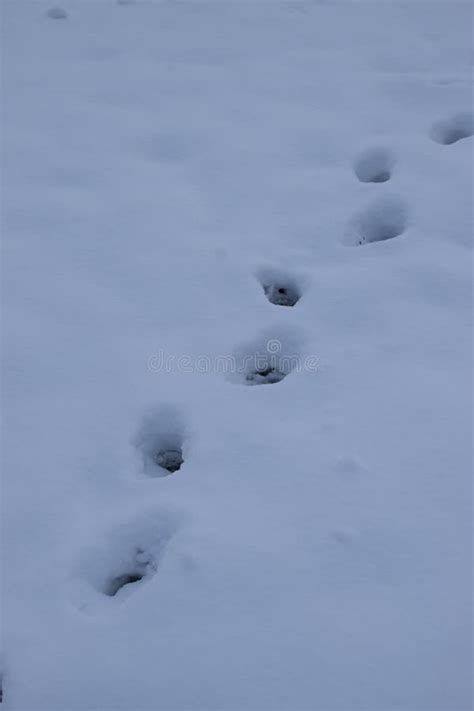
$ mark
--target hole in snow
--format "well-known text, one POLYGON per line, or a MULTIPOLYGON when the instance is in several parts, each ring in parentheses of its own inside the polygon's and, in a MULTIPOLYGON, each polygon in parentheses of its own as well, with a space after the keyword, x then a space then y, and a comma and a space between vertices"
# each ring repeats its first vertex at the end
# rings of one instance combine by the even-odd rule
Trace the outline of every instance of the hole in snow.
POLYGON ((451 145, 474 134, 474 116, 472 112, 465 111, 457 114, 445 119, 436 122, 432 127, 430 134, 432 140, 443 145, 451 145))
POLYGON ((277 269, 267 268, 262 268, 257 273, 257 277, 270 303, 279 306, 293 307, 300 299, 302 294, 297 278, 289 274, 277 269))
POLYGON ((228 377, 234 382, 249 385, 276 384, 281 381, 291 373, 300 364, 299 347, 299 339, 293 330, 282 331, 278 336, 267 334, 238 348, 234 353, 232 360, 235 369, 228 377))
POLYGON ((150 581, 156 574, 170 542, 185 520, 184 514, 160 508, 140 512, 140 515, 117 526, 106 539, 104 545, 86 550, 79 561, 78 570, 79 575, 87 584, 87 588, 79 586, 79 598, 76 594, 76 602, 81 609, 86 611, 92 606, 103 605, 105 600, 114 598, 118 601, 123 601, 150 581))
POLYGON ((112 579, 109 584, 105 594, 110 596, 114 596, 120 589, 126 585, 138 582, 143 579, 143 575, 135 573, 130 574, 125 574, 112 579))
POLYGON ((160 450, 156 455, 155 460, 158 465, 166 470, 171 473, 179 470, 184 461, 183 458, 181 449, 176 449, 172 450, 170 449, 168 450, 160 450))
POLYGON ((374 202, 362 212, 355 216, 351 222, 344 241, 346 244, 355 246, 392 239, 402 234, 406 228, 407 222, 407 212, 404 202, 397 198, 385 197, 374 202))
POLYGON ((113 597, 126 586, 135 584, 143 580, 147 576, 149 577, 156 572, 156 567, 152 555, 145 553, 142 549, 137 549, 134 556, 124 566, 124 570, 105 580, 102 592, 108 596, 113 597))
POLYGON ((275 284, 262 284, 265 293, 270 303, 280 306, 287 306, 292 307, 297 303, 300 297, 299 293, 292 285, 288 284, 282 285, 281 282, 275 284))
POLYGON ((252 384, 273 384, 281 381, 287 374, 279 370, 275 367, 267 366, 257 370, 248 372, 246 376, 247 381, 252 384))
POLYGON ((147 475, 154 477, 166 476, 179 470, 184 462, 183 450, 184 434, 184 421, 178 409, 171 405, 162 405, 149 411, 144 418, 134 442, 143 459, 144 470, 147 475))
POLYGON ((63 19, 67 18, 67 14, 65 10, 63 8, 57 7, 53 7, 46 12, 47 16, 52 19, 63 19))
POLYGON ((390 180, 394 161, 392 154, 387 149, 375 147, 366 149, 359 154, 354 163, 354 171, 357 177, 361 182, 370 183, 382 183, 390 180))

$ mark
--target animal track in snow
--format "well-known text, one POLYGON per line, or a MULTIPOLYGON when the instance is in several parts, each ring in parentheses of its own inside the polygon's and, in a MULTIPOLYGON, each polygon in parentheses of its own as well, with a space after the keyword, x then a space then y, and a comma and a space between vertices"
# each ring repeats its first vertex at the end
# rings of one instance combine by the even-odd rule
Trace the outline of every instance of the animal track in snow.
POLYGON ((350 223, 343 241, 346 245, 354 246, 389 240, 401 235, 406 230, 408 212, 404 201, 395 197, 387 196, 376 200, 355 216, 350 223))
POLYGON ((299 299, 299 294, 289 286, 275 285, 264 286, 264 290, 270 303, 281 306, 289 306, 291 307, 295 305, 299 299))
MULTIPOLYGON (((267 365, 256 369, 247 373, 246 378, 247 381, 252 384, 273 384, 281 381, 288 374, 271 365, 267 365)), ((271 362, 271 358, 270 356, 269 362, 271 362)))
POLYGON ((153 574, 156 570, 156 565, 151 555, 138 548, 132 558, 125 563, 123 571, 107 580, 105 582, 103 590, 104 594, 111 597, 115 596, 119 591, 127 585, 135 584, 144 578, 153 574))
POLYGON ((158 465, 171 473, 178 471, 184 462, 181 449, 160 449, 155 456, 155 460, 158 465))
POLYGON ((433 141, 443 145, 451 145, 474 134, 474 115, 471 111, 466 111, 455 114, 448 118, 442 119, 434 123, 431 129, 430 135, 433 141))
POLYGON ((89 599, 77 601, 81 609, 86 609, 95 603, 100 604, 100 599, 115 598, 122 601, 155 576, 167 547, 171 539, 179 529, 184 519, 182 514, 163 509, 147 511, 143 514, 118 526, 111 534, 102 546, 85 551, 78 565, 79 576, 87 583, 86 589, 92 591, 85 596, 89 599))
POLYGON ((289 375, 299 364, 300 360, 299 351, 299 344, 300 340, 293 330, 288 329, 277 334, 268 333, 247 343, 236 349, 233 359, 235 366, 235 371, 228 376, 234 382, 249 385, 276 384, 289 375))
POLYGON ((165 476, 179 470, 184 463, 183 448, 185 428, 183 419, 178 409, 171 405, 163 405, 154 408, 148 412, 144 418, 134 441, 135 446, 142 455, 145 475, 155 477, 165 476))
POLYGON ((264 268, 257 271, 257 277, 269 302, 275 305, 280 306, 293 307, 300 300, 302 293, 296 278, 278 269, 264 268))
POLYGON ((361 151, 355 160, 354 165, 354 171, 359 181, 367 183, 382 183, 390 180, 394 163, 393 155, 387 149, 380 147, 373 147, 361 151))

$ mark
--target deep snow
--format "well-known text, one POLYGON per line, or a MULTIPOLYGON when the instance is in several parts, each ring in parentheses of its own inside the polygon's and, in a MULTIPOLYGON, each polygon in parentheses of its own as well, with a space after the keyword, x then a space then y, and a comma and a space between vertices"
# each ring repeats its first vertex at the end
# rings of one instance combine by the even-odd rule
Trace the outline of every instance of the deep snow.
POLYGON ((405 2, 243 0, 239 2, 66 0, 59 15, 42 1, 3 0, 4 454, 3 511, 4 707, 20 711, 98 709, 286 711, 466 711, 470 708, 471 574, 471 159, 471 4, 453 0, 405 2), (268 291, 283 285, 299 294, 294 306, 272 304, 268 291), (184 463, 172 474, 156 461, 166 451, 180 451, 184 463), (285 377, 272 384, 261 373, 272 367, 285 377))

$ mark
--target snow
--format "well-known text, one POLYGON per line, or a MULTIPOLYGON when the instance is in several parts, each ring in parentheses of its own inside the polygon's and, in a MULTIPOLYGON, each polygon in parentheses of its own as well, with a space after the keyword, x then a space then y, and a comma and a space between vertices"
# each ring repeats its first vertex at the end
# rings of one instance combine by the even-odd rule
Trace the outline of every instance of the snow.
POLYGON ((41 0, 4 0, 2 34, 4 45, 4 467, 3 704, 17 711, 100 709, 287 711, 466 711, 470 707, 471 573, 471 196, 471 4, 454 0, 406 2, 344 1, 66 0, 56 9, 41 0), (262 352, 284 377, 272 383, 250 369, 262 352), (270 302, 279 282, 300 296, 291 308, 270 302), (173 473, 155 461, 168 451, 180 452, 184 463, 173 473))

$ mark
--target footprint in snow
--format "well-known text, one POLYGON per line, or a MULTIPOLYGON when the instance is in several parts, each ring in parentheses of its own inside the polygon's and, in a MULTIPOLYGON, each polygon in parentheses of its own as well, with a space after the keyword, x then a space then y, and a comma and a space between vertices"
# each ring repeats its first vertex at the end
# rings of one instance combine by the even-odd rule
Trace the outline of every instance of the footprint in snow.
POLYGON ((178 409, 171 405, 160 405, 147 412, 142 421, 137 434, 134 439, 134 444, 141 456, 143 463, 143 470, 146 475, 152 477, 162 477, 179 471, 184 463, 183 449, 186 430, 183 417, 178 409))
POLYGON ((391 178, 393 167, 395 162, 392 153, 388 150, 382 147, 368 148, 360 152, 356 158, 353 165, 355 174, 360 181, 366 183, 380 183, 387 182, 391 178))
POLYGON ((281 270, 272 268, 262 268, 257 273, 257 277, 269 302, 278 306, 293 307, 300 299, 302 295, 302 290, 300 280, 295 276, 281 270))
POLYGON ((455 114, 450 117, 435 122, 431 128, 430 135, 433 141, 443 145, 451 145, 474 134, 474 115, 471 111, 466 111, 455 114))
POLYGON ((152 579, 156 574, 170 542, 185 521, 184 514, 160 508, 148 511, 141 515, 118 526, 101 545, 84 551, 79 561, 74 579, 75 583, 73 590, 74 601, 81 610, 88 611, 98 605, 103 607, 104 602, 108 597, 122 602, 152 579), (84 581, 77 585, 77 580, 84 581))
POLYGON ((408 221, 408 210, 403 200, 393 196, 385 196, 375 200, 362 211, 355 215, 349 224, 342 241, 349 246, 355 246, 386 241, 401 235, 405 231, 408 221))
POLYGON ((275 365, 271 365, 272 358, 270 357, 266 366, 257 366, 246 374, 246 381, 250 384, 254 385, 263 384, 272 384, 280 382, 287 374, 275 365))
POLYGON ((156 571, 156 563, 151 553, 140 548, 136 548, 128 560, 123 563, 122 569, 113 573, 112 577, 107 578, 104 582, 102 589, 102 593, 113 598, 123 588, 128 585, 132 585, 141 581, 146 577, 151 577, 156 571))
POLYGON ((300 365, 300 337, 294 330, 287 329, 278 333, 268 332, 257 338, 241 346, 234 351, 232 361, 234 365, 233 371, 227 375, 233 383, 251 385, 275 384, 280 382, 300 365))

